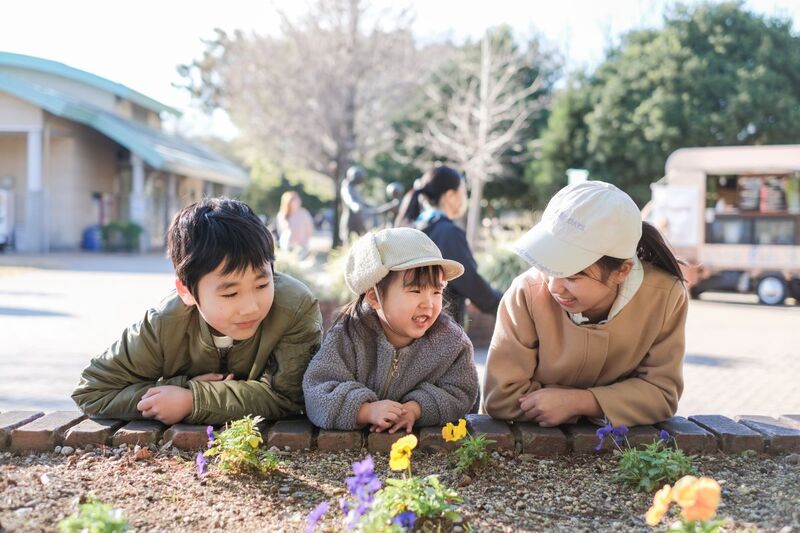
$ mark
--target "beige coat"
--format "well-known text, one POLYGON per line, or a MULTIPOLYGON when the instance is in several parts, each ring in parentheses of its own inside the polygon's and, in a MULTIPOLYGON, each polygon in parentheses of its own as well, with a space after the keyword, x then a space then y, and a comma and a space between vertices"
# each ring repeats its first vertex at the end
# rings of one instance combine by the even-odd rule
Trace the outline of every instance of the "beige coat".
POLYGON ((484 407, 487 413, 497 419, 514 420, 522 415, 518 400, 524 394, 545 387, 563 387, 587 389, 593 393, 605 415, 614 426, 652 424, 674 415, 683 388, 682 367, 685 345, 685 326, 688 304, 687 290, 676 278, 645 262, 643 283, 633 297, 615 317, 605 324, 577 326, 549 293, 544 276, 533 269, 518 277, 502 299, 488 356, 484 387, 484 407))

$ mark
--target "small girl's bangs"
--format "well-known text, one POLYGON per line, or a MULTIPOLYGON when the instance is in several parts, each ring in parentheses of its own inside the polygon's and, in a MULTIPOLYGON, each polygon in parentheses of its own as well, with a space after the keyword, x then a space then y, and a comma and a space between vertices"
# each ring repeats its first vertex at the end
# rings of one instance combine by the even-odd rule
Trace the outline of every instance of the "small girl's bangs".
POLYGON ((421 289, 430 287, 437 288, 445 287, 445 283, 442 279, 443 275, 443 268, 439 265, 430 265, 407 270, 403 274, 403 287, 417 287, 421 289))

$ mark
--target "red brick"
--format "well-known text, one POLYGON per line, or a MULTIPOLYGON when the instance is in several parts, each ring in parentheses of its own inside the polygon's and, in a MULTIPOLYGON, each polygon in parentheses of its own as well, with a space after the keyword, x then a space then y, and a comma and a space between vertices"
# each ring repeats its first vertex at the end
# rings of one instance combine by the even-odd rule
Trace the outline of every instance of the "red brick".
POLYGON ((10 443, 10 439, 12 430, 29 423, 43 416, 45 413, 33 411, 11 411, 0 414, 0 449, 6 449, 10 443))
POLYGON ((409 434, 399 431, 393 434, 383 431, 385 432, 369 432, 367 438, 367 448, 370 453, 388 453, 391 449, 392 444, 401 438, 409 434))
POLYGON ((363 445, 363 433, 360 431, 346 431, 324 430, 320 429, 317 438, 317 450, 325 452, 331 452, 349 450, 360 450, 363 445))
POLYGON ((753 450, 759 452, 764 451, 764 437, 760 434, 741 424, 739 424, 730 418, 718 415, 698 415, 692 416, 688 419, 714 434, 717 440, 719 449, 727 453, 740 453, 746 450, 753 450))
POLYGON ((460 442, 446 442, 442 436, 442 427, 422 427, 419 431, 419 448, 434 451, 451 451, 456 449, 460 446, 460 442))
POLYGON ((468 429, 472 436, 476 436, 480 434, 485 434, 486 438, 495 442, 487 447, 487 449, 494 450, 506 450, 515 451, 515 441, 514 436, 509 426, 506 422, 493 419, 487 415, 475 414, 468 414, 466 417, 468 429))
POLYGON ((641 449, 659 439, 659 430, 653 426, 647 425, 630 427, 626 436, 627 442, 630 447, 641 449))
POLYGON ((137 420, 128 423, 114 434, 112 440, 112 445, 117 447, 124 443, 130 446, 140 445, 145 446, 152 444, 157 444, 166 428, 165 424, 152 420, 137 420))
POLYGON ((67 430, 64 440, 64 444, 74 447, 81 447, 88 444, 97 445, 104 445, 109 443, 112 434, 124 424, 124 421, 119 420, 101 419, 86 419, 67 430))
POLYGON ((782 422, 774 418, 766 416, 746 415, 735 417, 739 422, 764 435, 766 439, 766 446, 768 451, 774 453, 789 453, 800 452, 800 430, 794 428, 788 424, 782 422))
POLYGON ((521 445, 521 453, 542 456, 549 456, 565 453, 568 449, 567 435, 559 428, 550 428, 542 427, 535 423, 531 422, 517 422, 510 425, 516 439, 521 445))
POLYGON ((288 446, 290 450, 299 451, 306 449, 311 449, 313 442, 314 427, 305 417, 300 419, 280 420, 275 422, 268 432, 267 445, 269 447, 275 446, 283 451, 288 446))
POLYGON ((163 438, 165 442, 172 441, 172 445, 178 449, 187 450, 195 450, 207 448, 208 440, 207 429, 208 425, 176 424, 171 427, 164 432, 163 438))
POLYGON ((57 411, 46 415, 16 429, 11 431, 11 450, 16 451, 44 451, 51 450, 62 441, 64 433, 71 427, 86 418, 82 413, 75 411, 57 411))
POLYGON ((710 433, 701 427, 683 417, 674 416, 661 423, 657 424, 657 428, 667 430, 675 440, 679 448, 688 453, 708 453, 717 451, 717 443, 715 437, 710 433))
POLYGON ((800 429, 800 413, 795 415, 781 415, 779 418, 780 421, 790 426, 795 428, 800 429))

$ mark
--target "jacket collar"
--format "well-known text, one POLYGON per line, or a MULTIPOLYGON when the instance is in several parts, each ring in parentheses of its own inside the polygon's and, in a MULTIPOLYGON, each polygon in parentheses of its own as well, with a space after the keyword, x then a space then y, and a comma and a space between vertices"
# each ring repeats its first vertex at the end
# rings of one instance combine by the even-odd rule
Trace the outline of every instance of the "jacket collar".
MULTIPOLYGON (((597 323, 604 324, 612 320, 629 303, 641 286, 644 278, 644 268, 639 258, 635 256, 633 259, 634 264, 630 273, 624 282, 620 285, 618 293, 606 319, 597 323)), ((579 313, 574 314, 568 313, 572 321, 578 325, 582 325, 590 320, 579 313)))

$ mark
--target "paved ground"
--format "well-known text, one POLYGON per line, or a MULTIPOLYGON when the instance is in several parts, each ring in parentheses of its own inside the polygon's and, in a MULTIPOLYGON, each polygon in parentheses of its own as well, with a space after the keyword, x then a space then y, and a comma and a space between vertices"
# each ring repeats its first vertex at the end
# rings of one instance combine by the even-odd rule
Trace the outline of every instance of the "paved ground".
MULTIPOLYGON (((115 340, 123 328, 137 319, 171 289, 173 282, 171 266, 164 257, 93 254, 55 254, 39 257, 0 254, 0 411, 35 408, 49 411, 75 408, 68 396, 87 361, 115 340)), ((711 294, 691 303, 687 330, 686 387, 679 414, 721 413, 730 416, 738 414, 800 414, 800 306, 772 308, 757 305, 751 296, 711 294)), ((476 353, 481 369, 486 350, 476 353)))

